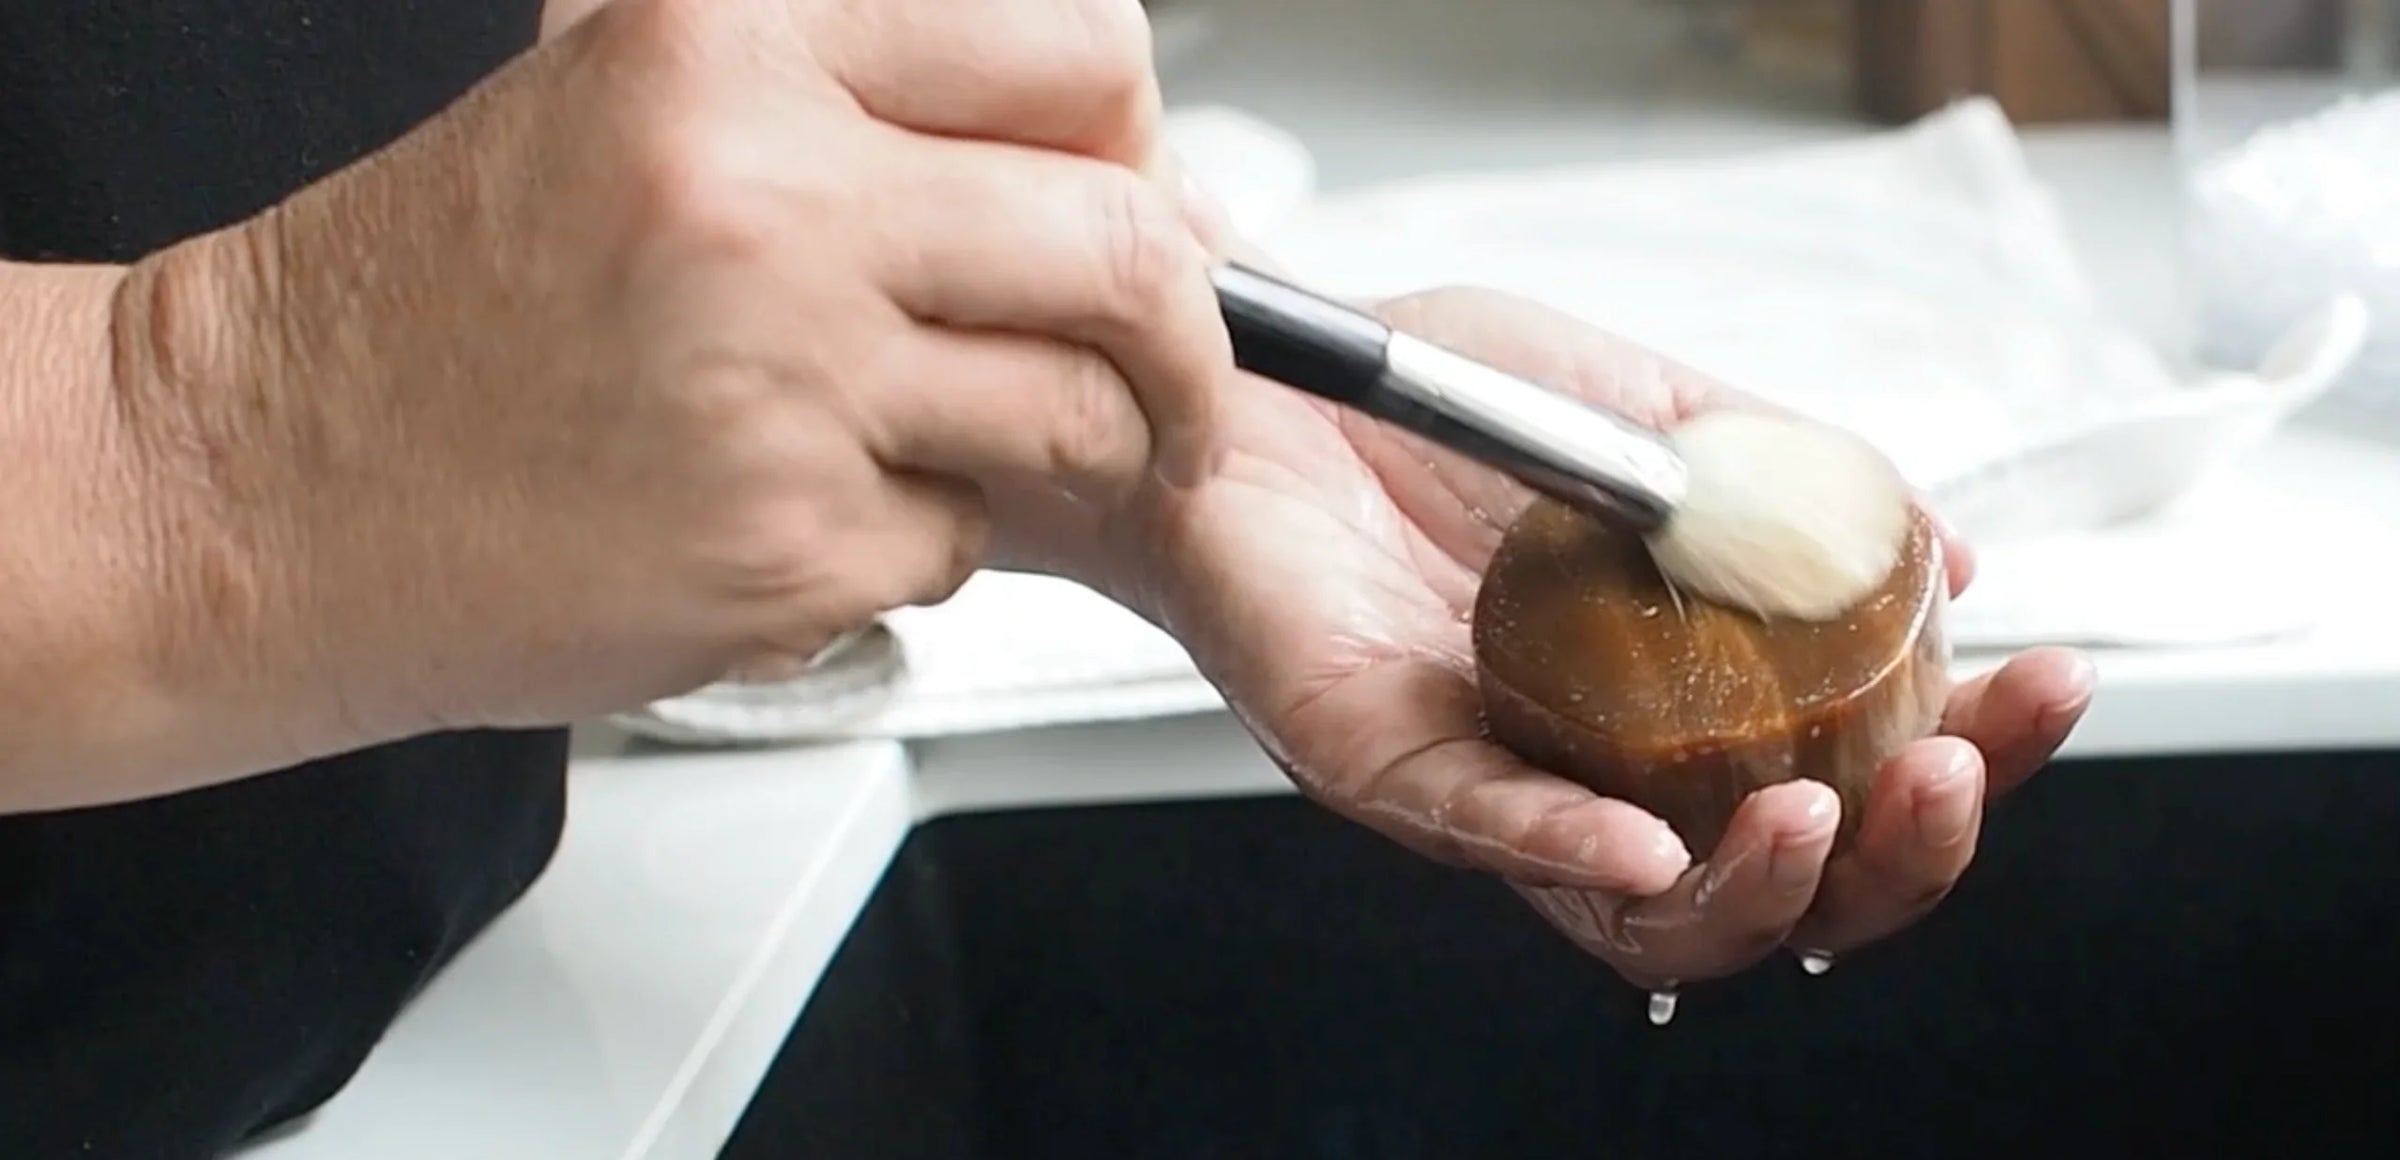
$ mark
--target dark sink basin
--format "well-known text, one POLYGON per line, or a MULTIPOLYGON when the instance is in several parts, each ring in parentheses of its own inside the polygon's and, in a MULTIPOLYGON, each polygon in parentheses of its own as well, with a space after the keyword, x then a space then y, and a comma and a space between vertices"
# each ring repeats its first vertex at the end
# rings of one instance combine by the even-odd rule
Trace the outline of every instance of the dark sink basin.
POLYGON ((1939 914, 1902 938, 1813 979, 1786 961, 1687 994, 1673 1026, 1649 1026, 1640 997, 1574 951, 1496 883, 1424 864, 1292 797, 954 816, 922 827, 908 843, 845 944, 724 1154, 734 1160, 1184 1160, 1285 1157, 1366 1160, 1663 1157, 2260 1156, 2366 1155, 2400 1136, 2390 1095, 2400 1061, 2400 756, 2064 764, 1994 814, 1977 868, 1939 914))

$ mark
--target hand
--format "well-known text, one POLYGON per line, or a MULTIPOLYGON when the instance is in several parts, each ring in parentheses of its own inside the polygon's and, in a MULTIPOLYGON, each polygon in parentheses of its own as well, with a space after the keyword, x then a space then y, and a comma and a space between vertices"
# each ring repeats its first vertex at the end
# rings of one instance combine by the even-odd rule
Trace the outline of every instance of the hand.
MULTIPOLYGON (((1656 817, 1521 763, 1483 736, 1468 624, 1481 571, 1527 495, 1513 483, 1412 438, 1253 379, 1226 394, 1228 455, 1222 473, 1198 490, 1162 500, 1143 550, 1109 557, 1101 582, 1178 634, 1242 719, 1307 795, 1427 856, 1501 875, 1574 940, 1641 986, 1663 987, 1735 973, 1782 944, 1832 955, 1898 932, 1942 898, 1971 860, 1985 802, 2031 777, 2079 721, 2093 689, 2089 664, 2065 650, 2032 651, 1955 691, 1940 732, 1890 761, 1873 792, 1854 853, 1827 863, 1840 803, 1818 783, 1787 783, 1754 794, 1717 850, 1689 852, 1656 817)), ((1532 305, 1485 292, 1438 292, 1394 302, 1382 311, 1396 326, 1661 426, 1709 407, 1742 405, 1731 392, 1631 345, 1532 305)), ((1971 578, 1971 556, 1951 542, 1953 590, 1971 578)))
POLYGON ((984 558, 990 485, 1063 495, 1097 510, 1194 483, 1214 462, 1215 393, 1231 360, 1184 205, 1141 176, 1159 115, 1144 18, 1136 0, 622 0, 595 10, 400 142, 252 221, 166 252, 129 273, 115 319, 131 440, 150 450, 151 469, 204 497, 174 534, 203 541, 216 564, 206 633, 175 665, 240 671, 247 703, 312 704, 293 758, 437 727, 555 723, 637 703, 816 647, 886 608, 944 598, 984 558))

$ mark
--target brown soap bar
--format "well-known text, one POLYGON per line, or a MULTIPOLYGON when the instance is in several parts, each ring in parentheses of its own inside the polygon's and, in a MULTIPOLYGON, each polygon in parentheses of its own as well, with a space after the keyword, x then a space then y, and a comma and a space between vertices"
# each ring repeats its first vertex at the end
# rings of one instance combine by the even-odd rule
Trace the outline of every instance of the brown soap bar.
POLYGON ((1641 541, 1546 500, 1535 503, 1511 526, 1486 573, 1474 612, 1473 637, 1488 726, 1495 740, 1532 764, 1648 810, 1670 824, 1698 858, 1713 851, 1740 803, 1758 788, 1801 777, 1833 786, 1844 803, 1837 850, 1852 841, 1878 768, 1908 744, 1936 731, 1949 689, 1947 641, 1940 626, 1948 591, 1938 539, 1921 513, 1913 519, 1900 561, 1881 587, 1838 619, 1823 622, 1765 619, 1670 590, 1641 541))

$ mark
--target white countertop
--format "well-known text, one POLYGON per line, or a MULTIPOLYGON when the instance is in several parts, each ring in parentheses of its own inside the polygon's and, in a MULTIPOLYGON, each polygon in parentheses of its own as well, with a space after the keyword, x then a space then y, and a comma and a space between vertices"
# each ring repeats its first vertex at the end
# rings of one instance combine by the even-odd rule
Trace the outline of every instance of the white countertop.
POLYGON ((567 832, 553 864, 527 897, 470 946, 404 1014, 350 1086, 309 1120, 244 1154, 257 1160, 485 1160, 713 1157, 737 1121, 797 1012, 910 824, 904 754, 898 745, 869 743, 790 753, 625 759, 586 754, 573 766, 567 832))
MULTIPOLYGON (((759 753, 628 755, 604 732, 578 748, 565 846, 541 883, 413 1004, 355 1082, 309 1122, 250 1153, 259 1160, 518 1160, 523 1157, 707 1160, 721 1147, 825 965, 911 825, 931 815, 988 807, 1289 791, 1228 714, 1206 713, 1142 722, 759 753)), ((1299 132, 1318 155, 1325 184, 1337 186, 1429 169, 1736 147, 1857 129, 1796 95, 1787 118, 1735 111, 1656 68, 1657 45, 1635 38, 1555 36, 1589 21, 1587 0, 1513 0, 1511 7, 1474 5, 1472 35, 1447 35, 1468 7, 1449 0, 1385 0, 1374 7, 1381 40, 1323 14, 1359 11, 1358 0, 1216 0, 1215 36, 1169 77, 1171 98, 1237 102, 1299 132), (1509 77, 1468 79, 1475 55, 1508 61, 1509 77), (1636 98, 1600 92, 1603 75, 1635 78, 1636 98)), ((2385 515, 2378 530, 2336 538, 2307 570, 2335 623, 2307 637, 2257 647, 2101 655, 2102 691, 2069 756, 2400 745, 2400 603, 2383 596, 2400 553, 2400 516, 2385 515)), ((2028 152, 2061 197, 2123 313, 2153 336, 2172 339, 2176 316, 2158 205, 2169 157, 2163 132, 2104 130, 2034 135, 2028 152)), ((2348 509, 2400 514, 2400 452, 2328 429, 2298 429, 2278 437, 2237 474, 2266 521, 2348 509)))

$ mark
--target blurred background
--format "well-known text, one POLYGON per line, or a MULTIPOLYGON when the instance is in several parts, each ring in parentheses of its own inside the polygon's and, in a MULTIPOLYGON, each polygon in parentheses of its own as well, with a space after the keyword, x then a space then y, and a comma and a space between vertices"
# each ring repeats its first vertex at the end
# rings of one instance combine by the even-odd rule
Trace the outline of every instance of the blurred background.
MULTIPOLYGON (((2389 87, 2400 48, 2400 0, 1483 0, 1151 0, 1171 104, 1223 104, 1261 117, 1304 142, 1320 193, 1431 173, 1736 155, 1911 123, 1968 96, 1989 96, 2012 124, 2107 308, 2180 365, 2192 357, 2247 368, 2289 321, 2337 290, 2359 291, 2396 307, 2394 233, 2400 103, 2362 101, 2389 87)), ((2386 379, 2400 366, 2379 343, 2386 379)))

